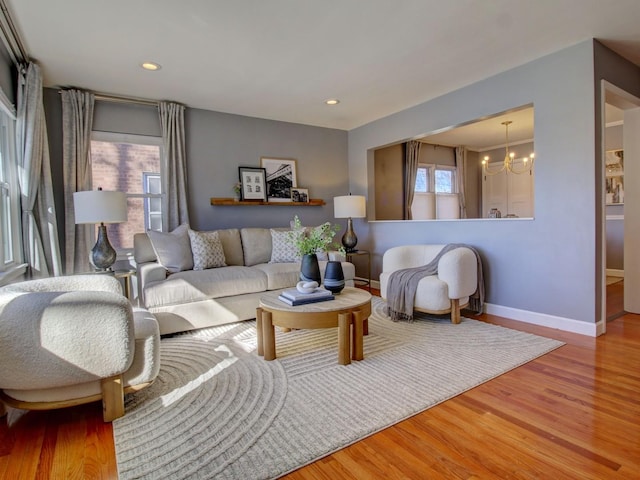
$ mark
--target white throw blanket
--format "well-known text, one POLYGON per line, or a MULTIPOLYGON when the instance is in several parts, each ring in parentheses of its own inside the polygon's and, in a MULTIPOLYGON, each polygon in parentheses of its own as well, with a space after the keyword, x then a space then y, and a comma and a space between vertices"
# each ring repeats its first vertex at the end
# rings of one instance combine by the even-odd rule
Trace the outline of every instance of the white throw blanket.
POLYGON ((433 260, 426 265, 418 267, 398 270, 391 274, 387 290, 387 313, 393 321, 404 320, 412 321, 416 291, 418 284, 422 278, 437 274, 439 260, 446 253, 457 248, 464 247, 468 248, 475 253, 477 261, 477 288, 474 294, 469 297, 469 308, 478 313, 482 313, 484 298, 484 284, 481 258, 475 248, 465 244, 446 244, 433 260))

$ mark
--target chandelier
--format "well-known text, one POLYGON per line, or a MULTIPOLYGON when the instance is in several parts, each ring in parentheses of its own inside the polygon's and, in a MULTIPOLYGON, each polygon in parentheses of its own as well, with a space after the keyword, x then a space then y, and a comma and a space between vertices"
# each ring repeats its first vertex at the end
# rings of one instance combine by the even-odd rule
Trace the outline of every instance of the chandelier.
POLYGON ((520 160, 515 160, 515 153, 509 151, 509 145, 508 128, 512 121, 505 121, 500 124, 505 125, 506 135, 506 150, 503 164, 498 168, 492 170, 489 166, 489 156, 485 156, 483 160, 482 159, 483 172, 488 175, 495 175, 505 171, 509 173, 517 174, 530 173, 533 167, 535 156, 533 152, 527 157, 525 157, 520 160))

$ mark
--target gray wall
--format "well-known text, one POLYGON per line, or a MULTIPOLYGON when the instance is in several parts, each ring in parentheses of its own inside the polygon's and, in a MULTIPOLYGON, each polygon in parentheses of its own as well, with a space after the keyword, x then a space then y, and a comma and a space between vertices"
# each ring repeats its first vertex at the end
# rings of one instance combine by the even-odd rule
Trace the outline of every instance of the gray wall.
POLYGON ((250 226, 286 226, 296 213, 304 225, 316 225, 325 221, 335 222, 333 215, 333 197, 348 194, 347 139, 346 131, 273 121, 196 109, 188 109, 186 114, 189 194, 191 219, 194 228, 205 229, 250 226), (238 207, 210 206, 210 197, 233 197, 232 185, 238 181, 238 166, 260 166, 260 157, 296 158, 297 182, 299 187, 309 189, 310 198, 323 198, 328 204, 321 207, 244 206, 238 207))
MULTIPOLYGON (((252 118, 197 109, 187 108, 185 114, 189 204, 191 227, 199 230, 231 227, 254 226, 285 226, 297 214, 305 225, 316 225, 333 219, 333 196, 348 194, 347 157, 347 132, 339 130, 252 118), (260 166, 260 156, 295 158, 297 162, 297 174, 298 186, 308 188, 311 198, 323 198, 328 204, 321 207, 244 206, 224 207, 210 205, 210 197, 232 197, 232 186, 238 179, 238 166, 260 166)), ((96 101, 94 117, 94 130, 154 136, 161 136, 157 109, 152 106, 96 101)), ((61 101, 57 90, 45 89, 45 103, 60 232, 64 233, 63 216, 61 101)))
POLYGON ((596 289, 595 230, 595 124, 593 57, 593 42, 587 41, 356 129, 349 132, 349 169, 351 189, 355 194, 370 194, 371 180, 368 169, 374 148, 531 103, 535 106, 536 175, 534 220, 483 219, 448 222, 357 222, 355 226, 362 244, 373 252, 374 278, 380 272, 382 253, 391 246, 410 243, 432 243, 465 242, 476 246, 481 252, 485 266, 487 301, 497 305, 588 322, 596 322, 596 307, 593 293, 596 289))

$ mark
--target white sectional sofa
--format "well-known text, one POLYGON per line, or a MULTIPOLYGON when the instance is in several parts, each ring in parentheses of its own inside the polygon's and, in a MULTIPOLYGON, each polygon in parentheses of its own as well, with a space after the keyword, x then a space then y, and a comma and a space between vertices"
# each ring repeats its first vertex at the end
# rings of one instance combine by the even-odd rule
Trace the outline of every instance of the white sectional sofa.
MULTIPOLYGON (((272 253, 272 237, 281 239, 286 229, 243 228, 239 229, 225 229, 216 231, 224 253, 224 266, 199 270, 184 268, 172 273, 159 262, 149 235, 154 236, 154 232, 134 234, 134 253, 137 269, 139 302, 157 317, 161 334, 168 334, 255 318, 260 296, 267 291, 294 287, 299 280, 300 262, 272 253)), ((355 267, 336 252, 329 252, 328 260, 341 260, 347 286, 354 286, 355 267)), ((323 277, 327 261, 320 261, 320 269, 323 277)))

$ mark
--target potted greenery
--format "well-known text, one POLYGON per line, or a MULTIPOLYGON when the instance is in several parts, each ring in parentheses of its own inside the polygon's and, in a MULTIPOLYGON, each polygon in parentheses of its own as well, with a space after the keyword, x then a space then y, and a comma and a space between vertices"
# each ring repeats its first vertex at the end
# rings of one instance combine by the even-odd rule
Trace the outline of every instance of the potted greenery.
POLYGON ((333 238, 340 229, 339 225, 332 225, 328 222, 316 227, 307 229, 303 228, 297 214, 293 222, 293 228, 289 234, 289 239, 296 248, 298 255, 302 257, 301 266, 300 279, 306 281, 316 281, 319 285, 321 282, 321 278, 317 256, 318 252, 326 252, 330 249, 334 249, 344 253, 344 248, 343 246, 333 242, 333 238))
POLYGON ((241 182, 236 182, 233 186, 234 195, 234 199, 238 202, 241 198, 242 185, 241 182))

